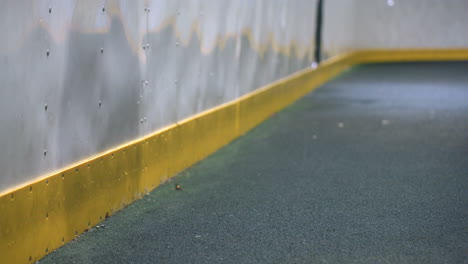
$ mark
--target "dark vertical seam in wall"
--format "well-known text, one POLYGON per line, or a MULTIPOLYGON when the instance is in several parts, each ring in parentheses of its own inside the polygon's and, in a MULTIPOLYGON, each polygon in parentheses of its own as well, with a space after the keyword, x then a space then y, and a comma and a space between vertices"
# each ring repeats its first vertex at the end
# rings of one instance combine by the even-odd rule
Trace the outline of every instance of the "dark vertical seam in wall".
POLYGON ((322 29, 322 25, 323 5, 323 0, 318 0, 317 4, 316 19, 316 25, 315 44, 315 62, 319 63, 321 59, 321 47, 322 29))

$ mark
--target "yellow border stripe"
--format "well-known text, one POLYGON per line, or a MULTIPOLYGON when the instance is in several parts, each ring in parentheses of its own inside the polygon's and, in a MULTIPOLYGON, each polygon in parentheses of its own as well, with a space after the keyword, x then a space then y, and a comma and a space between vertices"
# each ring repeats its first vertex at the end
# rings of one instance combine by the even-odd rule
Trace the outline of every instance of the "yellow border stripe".
POLYGON ((0 256, 2 263, 30 263, 36 261, 48 253, 62 245, 153 189, 170 177, 185 169, 251 129, 270 116, 340 73, 355 64, 365 63, 409 61, 468 60, 468 50, 375 50, 356 52, 333 58, 323 63, 315 70, 307 69, 287 77, 227 104, 222 105, 160 130, 146 137, 133 141, 84 161, 78 163, 63 170, 2 194, 0 198, 0 256))
POLYGON ((367 50, 359 51, 352 53, 353 59, 354 64, 368 63, 379 63, 400 62, 433 61, 464 61, 468 60, 468 49, 399 49, 395 50, 367 50))

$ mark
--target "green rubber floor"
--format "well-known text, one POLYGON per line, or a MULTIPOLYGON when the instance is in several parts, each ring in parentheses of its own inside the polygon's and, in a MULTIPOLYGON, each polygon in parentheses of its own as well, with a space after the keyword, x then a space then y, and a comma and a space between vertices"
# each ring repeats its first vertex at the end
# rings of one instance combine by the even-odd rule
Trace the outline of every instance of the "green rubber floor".
POLYGON ((187 170, 95 228, 42 259, 39 263, 468 263, 468 62, 452 63, 421 63, 366 65, 353 68, 274 116, 244 136, 187 170), (182 190, 175 191, 174 183, 180 183, 182 190))

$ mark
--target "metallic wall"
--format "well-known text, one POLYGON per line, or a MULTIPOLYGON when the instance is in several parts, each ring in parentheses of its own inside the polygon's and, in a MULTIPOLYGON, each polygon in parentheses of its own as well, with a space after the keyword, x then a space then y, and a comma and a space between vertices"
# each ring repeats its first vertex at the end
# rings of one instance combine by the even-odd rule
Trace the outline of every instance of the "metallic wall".
POLYGON ((324 51, 330 56, 344 52, 365 49, 425 48, 468 48, 468 0, 450 0, 446 1, 434 0, 325 0, 324 15, 325 20, 324 27, 324 51))
POLYGON ((312 60, 315 25, 316 0, 225 0, 146 0, 1 0, 0 5, 0 125, 0 193, 83 159, 149 133, 197 113, 234 99, 255 89, 310 65, 312 60))

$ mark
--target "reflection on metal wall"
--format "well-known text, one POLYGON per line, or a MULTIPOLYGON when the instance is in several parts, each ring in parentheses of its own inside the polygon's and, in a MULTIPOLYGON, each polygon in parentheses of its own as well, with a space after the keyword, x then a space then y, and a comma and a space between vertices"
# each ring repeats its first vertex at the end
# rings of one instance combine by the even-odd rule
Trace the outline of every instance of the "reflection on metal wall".
POLYGON ((188 1, 160 0, 135 1, 131 0, 5 0, 0 2, 0 31, 2 38, 0 45, 0 192, 125 142, 139 137, 194 114, 231 100, 309 65, 312 59, 316 1, 304 0, 223 1, 213 0, 188 1))
POLYGON ((325 51, 329 56, 348 51, 367 49, 423 48, 468 48, 468 0, 452 0, 448 1, 432 0, 325 0, 324 45, 325 51))

